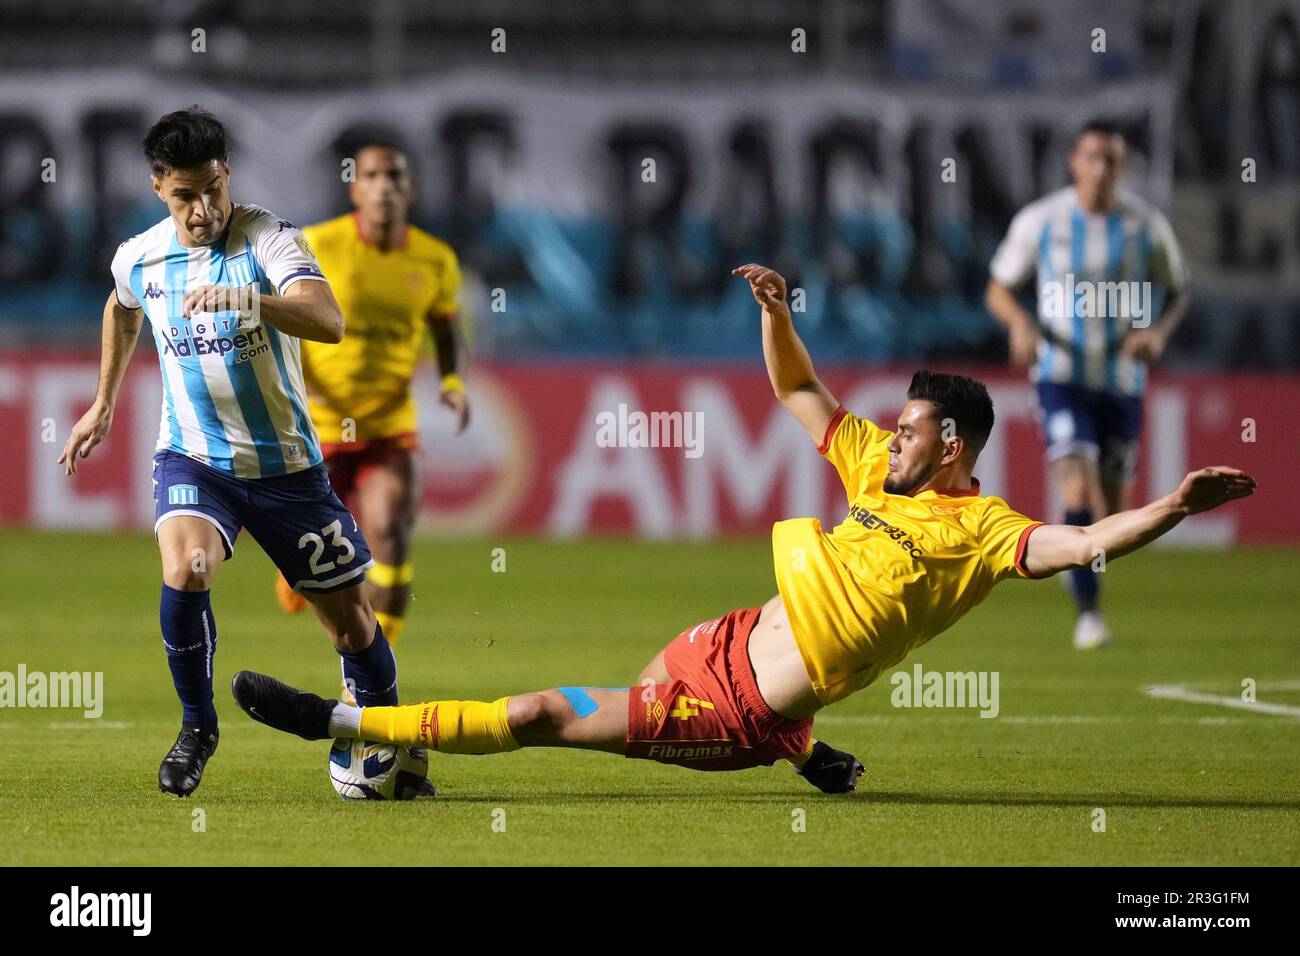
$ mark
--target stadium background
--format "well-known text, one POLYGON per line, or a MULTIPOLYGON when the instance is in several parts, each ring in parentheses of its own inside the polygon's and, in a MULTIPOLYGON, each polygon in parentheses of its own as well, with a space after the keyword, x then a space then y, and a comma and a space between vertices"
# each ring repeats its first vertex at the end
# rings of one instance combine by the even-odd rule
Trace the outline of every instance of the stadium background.
POLYGON ((838 515, 838 489, 772 400, 763 376, 754 304, 729 266, 752 259, 776 264, 805 295, 798 325, 821 369, 857 412, 888 418, 909 372, 920 363, 980 371, 995 388, 1000 424, 980 466, 983 485, 1030 513, 1050 515, 1028 383, 1004 367, 1005 338, 981 305, 988 261, 1015 208, 1065 182, 1064 155, 1079 124, 1098 114, 1122 123, 1133 145, 1127 184, 1167 210, 1192 266, 1192 310, 1152 380, 1138 496, 1167 489, 1193 465, 1226 459, 1256 471, 1262 482, 1258 505, 1187 523, 1175 543, 1300 542, 1300 512, 1285 505, 1300 398, 1300 3, 1263 0, 1241 3, 1052 3, 1050 16, 1025 3, 845 2, 437 3, 143 4, 57 1, 7 4, 0 54, 0 429, 10 436, 0 477, 0 522, 49 528, 146 528, 153 513, 148 472, 161 385, 147 341, 136 350, 111 437, 73 482, 58 477, 57 450, 95 391, 99 317, 115 245, 162 217, 137 150, 142 130, 162 112, 198 101, 221 116, 232 134, 233 193, 305 225, 347 209, 339 163, 358 138, 375 132, 407 144, 419 185, 413 220, 453 243, 469 276, 464 320, 475 423, 458 439, 438 409, 432 365, 421 373, 426 490, 421 526, 432 533, 521 531, 560 535, 612 532, 667 537, 763 532, 781 514, 838 515), (595 415, 624 403, 633 409, 701 411, 705 453, 595 447, 595 415), (1105 30, 1105 52, 1092 52, 1094 22, 1105 30), (1241 441, 1245 418, 1256 421, 1255 443, 1241 441), (655 182, 643 182, 643 159, 655 160, 655 182), (956 182, 940 177, 946 158, 955 159, 956 182))

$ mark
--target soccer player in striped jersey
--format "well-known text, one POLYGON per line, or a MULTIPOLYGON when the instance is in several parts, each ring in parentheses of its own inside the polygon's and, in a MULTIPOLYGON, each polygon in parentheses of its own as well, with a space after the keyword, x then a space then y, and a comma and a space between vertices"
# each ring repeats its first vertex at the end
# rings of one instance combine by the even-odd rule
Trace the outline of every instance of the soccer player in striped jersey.
POLYGON ((299 340, 338 342, 344 334, 343 316, 307 242, 293 225, 263 208, 232 202, 224 127, 197 107, 168 114, 149 130, 143 142, 155 194, 168 207, 169 217, 121 245, 111 264, 115 283, 104 310, 100 382, 96 401, 74 427, 59 459, 69 476, 108 433, 124 372, 145 318, 151 325, 164 385, 160 432, 154 457, 155 536, 163 559, 160 622, 167 658, 182 708, 181 731, 159 770, 162 791, 186 797, 196 789, 219 737, 211 683, 217 632, 209 592, 220 564, 232 557, 240 529, 247 530, 315 611, 342 660, 343 673, 357 700, 396 704, 396 664, 362 587, 371 552, 353 517, 330 488, 317 436, 307 414, 299 340))
MULTIPOLYGON (((1073 184, 1027 205, 1014 218, 991 263, 986 307, 1008 329, 1012 364, 1030 369, 1045 437, 1050 480, 1061 500, 1066 524, 1084 526, 1128 507, 1142 423, 1142 399, 1149 364, 1158 361, 1185 312, 1187 273, 1179 246, 1165 217, 1150 204, 1117 186, 1125 168, 1125 142, 1120 132, 1105 122, 1091 122, 1079 133, 1068 161, 1073 184), (1015 291, 1036 275, 1037 315, 1028 313, 1017 300, 1015 291)), ((1099 607, 1099 579, 1091 565, 1072 570, 1068 582, 1077 606, 1073 645, 1082 650, 1105 646, 1112 638, 1099 607)))
POLYGON ((814 714, 870 685, 915 649, 950 628, 1004 581, 1041 577, 1088 564, 1098 546, 1115 558, 1147 545, 1187 517, 1253 494, 1255 480, 1235 468, 1217 467, 1190 473, 1171 494, 1084 527, 1042 524, 1019 513, 998 497, 984 496, 972 471, 994 423, 994 407, 984 386, 966 377, 917 372, 894 431, 849 413, 818 379, 806 349, 795 332, 781 275, 752 263, 733 271, 747 280, 762 311, 763 350, 773 391, 839 475, 846 494, 846 518, 829 532, 814 517, 783 520, 773 528, 772 553, 778 594, 759 607, 736 610, 684 631, 649 661, 632 687, 561 687, 486 701, 440 700, 405 706, 357 707, 296 690, 264 674, 236 673, 231 689, 238 705, 259 722, 310 739, 359 737, 459 754, 500 753, 524 747, 578 747, 705 770, 736 770, 789 760, 809 782, 828 793, 854 790, 862 764, 812 737, 814 714))
MULTIPOLYGON (((391 144, 372 141, 356 150, 356 176, 348 190, 355 212, 304 229, 347 320, 348 335, 342 343, 304 342, 302 357, 309 413, 318 432, 332 486, 357 515, 377 562, 367 575, 367 591, 386 636, 395 646, 403 629, 413 575, 409 542, 420 503, 419 439, 412 379, 427 341, 432 340, 441 377, 440 402, 455 414, 459 431, 467 427, 470 405, 457 366, 458 347, 454 330, 460 304, 461 276, 456 255, 448 245, 407 222, 414 186, 406 154, 391 144)), ((276 583, 281 606, 292 613, 302 609, 302 600, 281 576, 276 583)))

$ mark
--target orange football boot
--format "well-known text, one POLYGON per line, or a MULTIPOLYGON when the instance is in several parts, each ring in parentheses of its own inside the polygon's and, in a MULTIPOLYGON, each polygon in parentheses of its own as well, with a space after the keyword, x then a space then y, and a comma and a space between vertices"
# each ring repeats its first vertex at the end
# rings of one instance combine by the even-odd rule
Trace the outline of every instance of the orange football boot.
POLYGON ((283 575, 277 572, 275 585, 276 595, 279 604, 284 611, 295 614, 300 613, 306 608, 307 603, 305 598, 293 590, 283 575))

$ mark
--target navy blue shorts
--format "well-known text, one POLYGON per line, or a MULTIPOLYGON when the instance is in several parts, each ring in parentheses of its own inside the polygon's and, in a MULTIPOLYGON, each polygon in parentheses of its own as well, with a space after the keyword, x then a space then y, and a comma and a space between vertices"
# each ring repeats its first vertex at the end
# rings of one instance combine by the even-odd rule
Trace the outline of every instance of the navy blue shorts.
POLYGON ((1095 461, 1103 475, 1131 480, 1136 471, 1138 448, 1142 425, 1142 404, 1140 396, 1129 396, 1068 384, 1038 382, 1037 387, 1038 405, 1046 441, 1046 457, 1049 462, 1073 455, 1080 455, 1095 461))
POLYGON ((234 555, 234 542, 241 528, 249 531, 294 589, 320 593, 338 590, 361 583, 366 569, 374 564, 368 545, 352 515, 333 491, 323 465, 290 474, 258 479, 242 479, 166 449, 154 454, 155 539, 162 523, 173 515, 193 515, 214 523, 222 535, 227 559, 234 555))

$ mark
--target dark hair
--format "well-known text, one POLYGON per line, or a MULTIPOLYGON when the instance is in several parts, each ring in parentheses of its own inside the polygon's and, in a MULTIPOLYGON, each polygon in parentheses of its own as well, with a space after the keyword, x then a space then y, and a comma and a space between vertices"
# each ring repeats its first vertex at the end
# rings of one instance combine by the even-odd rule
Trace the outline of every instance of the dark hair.
POLYGON ((941 423, 946 419, 953 419, 956 433, 965 441, 972 463, 986 443, 994 423, 994 411, 992 402, 984 384, 969 377, 920 370, 914 373, 908 391, 909 400, 927 401, 935 406, 935 416, 941 423))
POLYGON ((406 155, 407 151, 406 147, 394 139, 375 136, 358 139, 354 149, 354 155, 358 155, 366 149, 382 149, 406 155))
POLYGON ((171 170, 189 169, 204 165, 215 159, 223 161, 227 158, 226 135, 223 125, 210 113, 197 106, 166 114, 148 130, 143 140, 144 152, 153 174, 161 177, 171 170))
POLYGON ((336 138, 331 146, 338 159, 357 158, 363 150, 370 148, 387 149, 408 156, 408 151, 400 136, 384 125, 367 125, 348 129, 336 138))
POLYGON ((1107 137, 1117 135, 1123 137, 1123 131, 1116 122, 1103 118, 1092 118, 1081 127, 1075 139, 1076 144, 1083 136, 1093 133, 1099 134, 1107 137))

